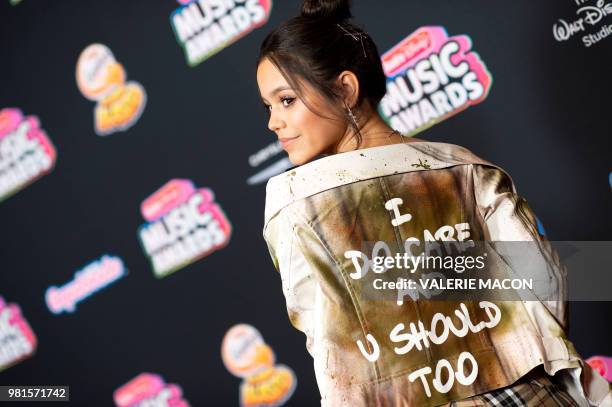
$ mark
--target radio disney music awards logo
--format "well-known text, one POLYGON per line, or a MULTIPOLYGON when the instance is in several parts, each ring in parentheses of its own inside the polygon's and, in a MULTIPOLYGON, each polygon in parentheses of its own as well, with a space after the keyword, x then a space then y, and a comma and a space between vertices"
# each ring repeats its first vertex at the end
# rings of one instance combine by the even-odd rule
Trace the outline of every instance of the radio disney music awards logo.
POLYGON ((227 245, 230 239, 232 227, 221 207, 216 203, 214 193, 209 188, 196 188, 192 181, 183 179, 173 179, 163 186, 141 204, 141 215, 148 222, 139 228, 138 233, 141 245, 149 259, 156 277, 164 277, 194 262, 227 245))
POLYGON ((559 18, 553 25, 553 36, 556 41, 560 42, 567 41, 575 35, 583 33, 580 39, 586 48, 598 43, 612 34, 612 22, 606 20, 612 13, 612 1, 598 0, 595 2, 587 0, 574 0, 577 7, 574 17, 563 19, 559 18))
POLYGON ((0 372, 33 355, 37 347, 37 339, 31 328, 26 320, 22 315, 19 306, 15 304, 7 304, 0 295, 0 372))
POLYGON ((247 179, 247 185, 253 185, 260 184, 267 181, 271 177, 279 174, 293 166, 286 154, 279 158, 277 156, 284 152, 280 141, 276 140, 275 141, 250 156, 249 155, 248 163, 253 168, 257 168, 265 162, 270 160, 274 157, 278 158, 272 163, 259 170, 247 179))
POLYGON ((276 407, 284 405, 292 396, 297 386, 297 379, 292 369, 283 365, 275 365, 275 356, 273 351, 264 341, 258 330, 249 324, 238 324, 229 329, 224 337, 221 348, 222 359, 229 372, 244 380, 240 386, 240 394, 239 398, 241 407, 276 407))
POLYGON ((471 50, 472 44, 470 37, 466 35, 449 37, 444 27, 432 26, 419 28, 381 56, 383 68, 387 77, 387 91, 379 106, 379 110, 390 126, 407 136, 411 136, 445 119, 462 111, 468 107, 482 102, 488 94, 493 78, 476 52, 471 50))
POLYGON ((46 303, 48 308, 52 313, 57 315, 64 312, 73 313, 76 309, 76 305, 96 292, 125 276, 127 272, 123 262, 119 257, 108 255, 104 255, 98 260, 92 262, 76 272, 73 279, 60 287, 52 286, 47 289, 45 296, 46 303))
POLYGON ((229 0, 225 1, 213 0, 178 0, 181 6, 172 13, 170 17, 171 24, 177 40, 183 48, 189 66, 195 66, 267 22, 272 8, 272 0, 229 0))
POLYGON ((102 44, 91 44, 82 51, 78 59, 76 70, 76 81, 80 91, 87 99, 97 102, 94 111, 94 128, 97 135, 104 136, 120 131, 126 131, 137 122, 145 107, 147 99, 144 88, 138 83, 134 81, 126 81, 126 72, 122 65, 116 61, 113 54, 109 48, 102 44))
POLYGON ((177 384, 167 384, 160 375, 149 373, 142 373, 127 383, 116 390, 113 395, 114 402, 116 407, 188 407, 191 405, 183 397, 182 389, 177 384))
POLYGON ((56 161, 56 150, 44 130, 40 128, 40 120, 34 116, 24 116, 18 108, 5 108, 0 110, 0 202, 7 198, 34 181, 51 171, 56 161))

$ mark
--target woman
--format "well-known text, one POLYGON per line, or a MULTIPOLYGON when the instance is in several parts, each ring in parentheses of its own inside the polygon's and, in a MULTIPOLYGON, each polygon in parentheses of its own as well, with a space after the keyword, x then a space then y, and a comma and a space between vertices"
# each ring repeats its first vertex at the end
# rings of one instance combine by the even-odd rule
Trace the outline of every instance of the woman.
MULTIPOLYGON (((607 383, 586 366, 565 335, 565 271, 545 239, 538 234, 534 216, 526 202, 517 195, 511 179, 502 169, 459 146, 404 137, 388 126, 375 109, 386 91, 386 81, 376 46, 368 34, 351 23, 348 0, 306 0, 299 15, 278 27, 264 39, 257 65, 257 80, 262 100, 270 115, 268 127, 275 132, 296 168, 268 181, 264 233, 275 267, 279 270, 291 323, 306 334, 308 351, 313 357, 322 405, 338 407, 454 405, 533 406, 572 406, 607 405, 612 400, 607 383), (372 261, 379 248, 398 253, 420 247, 421 241, 521 241, 530 243, 538 254, 555 288, 545 301, 475 301, 436 301, 429 297, 397 297, 397 302, 371 298, 370 282, 382 272, 367 273, 368 250, 375 244, 372 261)), ((506 256, 504 262, 519 272, 521 260, 506 256)), ((495 250, 490 263, 502 270, 501 256, 495 250)))

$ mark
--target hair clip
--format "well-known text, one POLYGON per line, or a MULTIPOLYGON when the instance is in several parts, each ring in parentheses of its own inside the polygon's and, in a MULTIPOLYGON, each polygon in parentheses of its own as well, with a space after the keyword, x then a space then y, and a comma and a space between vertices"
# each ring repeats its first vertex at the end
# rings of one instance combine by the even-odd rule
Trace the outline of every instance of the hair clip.
POLYGON ((337 25, 341 30, 345 32, 345 35, 349 35, 350 36, 356 41, 360 41, 362 48, 364 56, 364 58, 367 58, 367 56, 363 42, 363 38, 365 34, 360 32, 352 33, 346 29, 339 23, 337 23, 337 25))

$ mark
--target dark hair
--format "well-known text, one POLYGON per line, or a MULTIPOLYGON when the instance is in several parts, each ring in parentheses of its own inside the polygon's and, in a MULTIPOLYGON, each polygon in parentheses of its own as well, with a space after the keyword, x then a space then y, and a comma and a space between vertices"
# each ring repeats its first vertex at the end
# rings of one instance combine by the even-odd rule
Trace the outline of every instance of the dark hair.
MULTIPOLYGON (((351 23, 350 0, 304 0, 300 15, 288 20, 269 33, 262 43, 257 65, 267 58, 278 68, 287 81, 296 91, 310 110, 322 116, 311 108, 303 96, 303 88, 300 83, 303 79, 321 93, 333 106, 343 98, 340 89, 335 82, 341 72, 347 70, 355 74, 359 82, 359 91, 356 107, 361 107, 363 102, 367 101, 374 111, 386 91, 386 80, 377 48, 371 37, 361 28, 351 23)), ((358 144, 362 143, 359 128, 355 128, 358 144)), ((344 112, 351 126, 355 127, 348 115, 344 112)))

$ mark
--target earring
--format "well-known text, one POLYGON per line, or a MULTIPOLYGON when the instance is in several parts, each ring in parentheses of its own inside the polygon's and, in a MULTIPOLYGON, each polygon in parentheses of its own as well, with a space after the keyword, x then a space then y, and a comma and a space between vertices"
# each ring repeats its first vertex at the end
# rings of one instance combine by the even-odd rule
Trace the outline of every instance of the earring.
POLYGON ((349 106, 345 106, 347 107, 349 117, 353 123, 356 129, 359 129, 358 123, 356 118, 351 109, 349 106))

